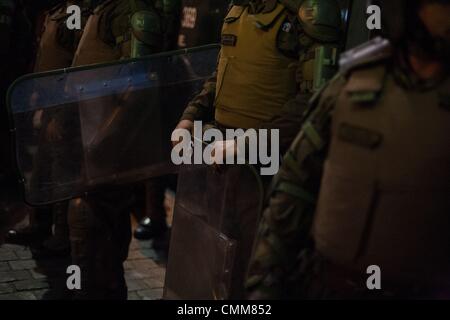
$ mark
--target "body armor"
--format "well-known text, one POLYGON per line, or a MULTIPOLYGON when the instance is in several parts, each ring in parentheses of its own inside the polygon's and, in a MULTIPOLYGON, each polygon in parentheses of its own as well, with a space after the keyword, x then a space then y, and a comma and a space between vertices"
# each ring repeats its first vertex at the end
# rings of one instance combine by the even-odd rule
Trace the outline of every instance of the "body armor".
POLYGON ((93 14, 89 18, 86 25, 85 30, 81 39, 73 61, 73 66, 76 66, 106 62, 117 60, 121 58, 126 50, 125 48, 128 44, 128 51, 130 51, 129 42, 124 43, 120 46, 112 46, 100 38, 99 30, 100 26, 99 24, 100 20, 108 8, 111 9, 114 4, 113 1, 107 1, 100 5, 95 9, 93 14))
POLYGON ((331 145, 322 180, 322 185, 312 234, 319 253, 338 266, 363 274, 368 266, 376 264, 380 267, 384 278, 403 283, 448 285, 450 240, 448 233, 450 226, 450 152, 449 144, 450 128, 449 96, 450 83, 448 79, 440 84, 424 90, 410 90, 400 85, 394 74, 388 71, 388 62, 382 63, 380 59, 352 69, 349 73, 349 79, 337 102, 333 118, 331 145))
POLYGON ((239 5, 232 6, 225 20, 222 32, 222 50, 218 66, 215 106, 216 110, 215 119, 222 125, 228 127, 254 128, 278 115, 285 104, 299 93, 308 94, 317 90, 335 73, 339 38, 342 25, 339 7, 336 1, 270 1, 263 3, 246 1, 239 5), (255 14, 251 13, 258 6, 266 6, 255 14))
POLYGON ((233 6, 227 16, 222 31, 222 46, 217 75, 216 104, 216 119, 221 125, 229 127, 252 128, 258 128, 263 121, 267 121, 277 114, 287 101, 294 98, 298 90, 295 76, 297 60, 286 56, 277 49, 277 36, 287 16, 287 10, 282 4, 277 4, 276 8, 268 13, 261 13, 254 15, 249 14, 249 6, 233 6))
POLYGON ((66 28, 65 21, 68 16, 65 3, 63 3, 50 11, 45 18, 44 26, 34 69, 35 72, 53 70, 68 67, 71 65, 74 54, 75 40, 75 32, 66 28))

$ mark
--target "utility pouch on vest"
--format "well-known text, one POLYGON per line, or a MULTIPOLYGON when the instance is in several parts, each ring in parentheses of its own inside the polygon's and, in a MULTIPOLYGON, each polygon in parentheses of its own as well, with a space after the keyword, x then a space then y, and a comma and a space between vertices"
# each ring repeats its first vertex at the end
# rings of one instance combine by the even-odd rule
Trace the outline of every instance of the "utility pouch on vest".
POLYGON ((333 77, 337 70, 337 63, 338 51, 337 47, 324 45, 316 48, 315 51, 313 85, 313 92, 317 91, 327 82, 333 77))
POLYGON ((316 92, 333 77, 337 70, 337 64, 338 50, 335 46, 329 45, 322 45, 315 48, 307 54, 302 70, 301 87, 303 92, 316 92))

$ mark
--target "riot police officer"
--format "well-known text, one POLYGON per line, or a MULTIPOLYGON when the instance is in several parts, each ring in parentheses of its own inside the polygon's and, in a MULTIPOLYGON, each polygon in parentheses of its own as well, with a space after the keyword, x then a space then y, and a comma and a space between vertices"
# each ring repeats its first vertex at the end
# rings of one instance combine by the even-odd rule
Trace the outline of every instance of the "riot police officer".
MULTIPOLYGON (((131 236, 130 213, 134 200, 133 187, 113 187, 71 201, 69 208, 69 225, 73 264, 80 265, 82 272, 82 289, 77 293, 79 298, 86 299, 98 298, 109 299, 125 299, 127 295, 127 289, 124 277, 123 263, 127 257, 129 244, 131 236)), ((138 57, 161 51, 165 48, 166 30, 171 30, 163 18, 172 15, 171 10, 177 10, 175 3, 168 0, 161 1, 155 0, 107 0, 100 2, 88 20, 73 62, 73 66, 108 62, 131 57, 138 57)))
POLYGON ((223 26, 221 40, 222 49, 216 75, 206 83, 203 91, 188 105, 177 128, 191 129, 195 120, 213 120, 222 127, 241 128, 281 128, 282 149, 286 149, 293 137, 295 129, 305 107, 305 98, 312 94, 319 79, 314 79, 314 60, 319 58, 315 53, 316 48, 323 46, 331 48, 332 55, 337 53, 335 49, 339 46, 339 39, 341 28, 340 10, 337 2, 272 1, 235 1, 226 18, 223 26), (240 74, 233 71, 232 62, 240 65, 244 68, 240 74), (264 86, 257 87, 250 84, 264 81, 264 86), (275 92, 281 97, 278 101, 272 97, 275 92), (237 77, 242 80, 242 86, 236 82, 237 77), (271 48, 264 47, 266 42, 271 43, 271 48), (257 58, 267 65, 256 63, 257 58), (265 40, 260 35, 268 35, 265 40), (252 42, 252 50, 247 50, 252 42), (266 73, 263 78, 259 72, 266 73), (213 114, 213 119, 207 118, 213 114), (258 106, 252 104, 257 101, 258 106), (264 87, 269 90, 260 90, 264 87), (255 46, 260 42, 260 47, 255 46), (221 90, 217 90, 218 84, 221 90), (315 15, 311 16, 312 11, 315 15))
MULTIPOLYGON (((314 64, 319 65, 320 51, 327 52, 331 62, 335 58, 339 45, 341 22, 339 6, 336 1, 317 1, 251 0, 249 1, 234 1, 224 21, 221 38, 221 50, 216 74, 205 84, 204 89, 187 107, 177 128, 191 130, 195 120, 213 122, 215 126, 223 130, 227 128, 258 129, 280 129, 280 150, 284 153, 301 125, 306 102, 320 81, 320 75, 314 76, 314 64)), ((257 205, 253 204, 251 209, 248 204, 238 208, 233 217, 227 217, 223 219, 235 219, 233 223, 228 220, 227 224, 233 224, 234 231, 232 237, 237 243, 236 261, 231 274, 233 284, 228 298, 243 298, 243 284, 258 220, 257 205)), ((186 255, 190 252, 183 252, 182 243, 171 243, 171 251, 186 255)), ((243 197, 252 199, 259 197, 257 189, 248 189, 243 197)), ((334 68, 330 62, 330 69, 334 68)))
MULTIPOLYGON (((82 7, 82 28, 86 20, 86 15, 89 5, 84 1, 64 1, 54 6, 46 12, 34 65, 33 72, 41 72, 70 67, 83 30, 72 30, 66 27, 66 21, 69 16, 66 9, 73 4, 82 7)), ((30 225, 22 229, 9 231, 8 242, 34 242, 34 240, 45 240, 34 253, 40 255, 65 255, 69 253, 70 248, 68 236, 67 217, 67 202, 61 202, 52 206, 35 208, 30 217, 30 225), (52 235, 52 227, 55 223, 55 231, 52 235)), ((34 156, 34 173, 32 179, 39 184, 39 172, 46 167, 52 167, 53 176, 61 174, 57 171, 63 164, 53 161, 51 166, 49 166, 49 159, 54 151, 46 148, 46 141, 53 140, 60 140, 59 153, 64 147, 64 140, 56 137, 62 137, 62 129, 58 122, 58 113, 44 110, 40 110, 35 113, 33 121, 35 129, 40 130, 37 152, 34 156)), ((35 93, 30 104, 34 105, 38 104, 40 97, 35 93)))
MULTIPOLYGON (((229 1, 216 1, 194 0, 182 0, 181 21, 179 26, 178 43, 178 48, 189 48, 219 42, 220 34, 220 28, 227 9, 229 1)), ((154 239, 153 246, 160 247, 160 239, 164 239, 164 236, 167 230, 166 219, 166 214, 163 205, 166 187, 174 187, 173 177, 165 177, 154 179, 146 184, 146 200, 148 204, 149 217, 143 218, 134 232, 135 239, 154 239)))
MULTIPOLYGON (((10 144, 11 140, 9 128, 7 109, 5 105, 7 89, 16 78, 28 72, 32 71, 35 49, 33 42, 33 28, 36 28, 34 21, 37 13, 49 8, 54 5, 46 1, 33 2, 14 0, 2 0, 0 3, 0 39, 2 39, 2 43, 0 47, 0 74, 2 75, 0 79, 0 180, 0 187, 2 196, 0 200, 3 204, 4 209, 2 214, 11 216, 13 214, 8 211, 15 207, 14 202, 19 201, 18 196, 19 192, 17 182, 13 175, 14 167, 11 161, 12 157, 11 152, 12 149, 10 144)), ((1 225, 8 231, 9 226, 7 222, 9 218, 1 225)), ((7 240, 11 240, 8 236, 7 240)))
POLYGON ((449 0, 416 0, 412 1, 384 1, 385 31, 390 41, 378 38, 342 55, 340 73, 312 103, 309 117, 286 156, 271 193, 271 198, 261 223, 247 284, 252 298, 421 298, 448 298, 450 293, 448 255, 450 241, 448 231, 450 224, 450 150, 447 145, 450 134, 449 92, 450 4, 449 0), (371 283, 368 278, 374 272, 378 272, 379 283, 371 283))

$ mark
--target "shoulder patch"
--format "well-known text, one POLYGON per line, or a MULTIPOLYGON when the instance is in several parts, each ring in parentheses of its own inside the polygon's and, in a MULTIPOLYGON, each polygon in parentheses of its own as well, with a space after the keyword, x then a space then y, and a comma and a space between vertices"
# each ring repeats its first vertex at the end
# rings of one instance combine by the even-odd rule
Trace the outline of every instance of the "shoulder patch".
POLYGON ((385 65, 371 66, 373 67, 363 68, 353 71, 349 77, 349 78, 344 90, 349 96, 351 101, 358 103, 371 103, 377 100, 384 87, 385 79, 387 71, 385 65))
POLYGON ((377 148, 381 144, 383 140, 383 136, 381 133, 362 127, 343 122, 339 125, 338 134, 338 138, 343 141, 365 148, 373 150, 377 148))
POLYGON ((271 28, 275 22, 281 15, 285 10, 285 7, 282 5, 278 5, 276 8, 269 13, 265 13, 259 14, 253 16, 255 25, 260 29, 266 30, 271 28))
POLYGON ((340 71, 342 74, 346 74, 350 71, 356 68, 367 65, 373 64, 384 61, 390 58, 392 54, 392 48, 389 40, 379 37, 374 39, 348 51, 342 53, 339 61, 340 71))

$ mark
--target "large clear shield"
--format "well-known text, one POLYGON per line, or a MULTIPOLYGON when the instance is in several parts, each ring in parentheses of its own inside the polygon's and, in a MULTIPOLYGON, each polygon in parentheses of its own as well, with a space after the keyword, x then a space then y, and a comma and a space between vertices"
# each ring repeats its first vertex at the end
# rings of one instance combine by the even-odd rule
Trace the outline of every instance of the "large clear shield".
POLYGON ((261 211, 264 191, 263 183, 255 168, 247 165, 230 165, 218 167, 203 165, 186 165, 179 171, 178 187, 175 205, 170 248, 166 276, 164 295, 165 299, 213 300, 234 299, 244 298, 244 282, 261 211))
POLYGON ((189 100, 200 91, 205 80, 212 75, 215 69, 219 47, 213 45, 175 52, 150 56, 142 59, 121 61, 117 63, 76 68, 47 73, 29 75, 19 80, 10 88, 8 101, 13 123, 18 168, 23 179, 26 199, 28 203, 39 205, 68 199, 108 185, 129 183, 172 172, 174 168, 170 163, 171 133, 189 100))

